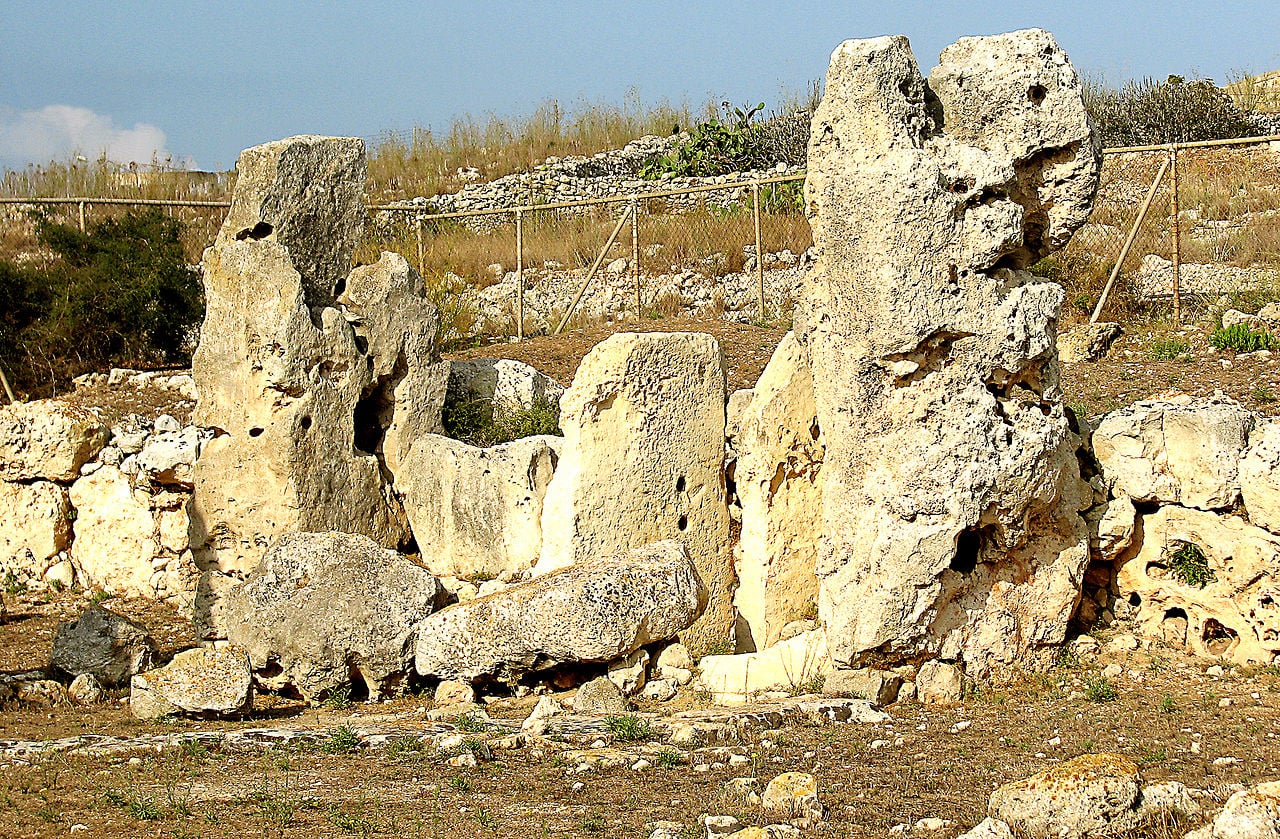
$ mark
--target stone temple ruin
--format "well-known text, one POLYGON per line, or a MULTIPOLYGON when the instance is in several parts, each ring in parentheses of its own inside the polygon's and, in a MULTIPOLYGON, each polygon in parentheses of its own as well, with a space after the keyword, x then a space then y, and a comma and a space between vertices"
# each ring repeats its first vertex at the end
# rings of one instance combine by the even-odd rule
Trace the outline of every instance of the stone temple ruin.
MULTIPOLYGON (((1225 402, 1146 403, 1106 416, 1095 433, 1062 404, 1056 326, 1064 292, 1025 268, 1063 246, 1090 213, 1101 164, 1075 71, 1048 32, 1029 30, 956 42, 925 79, 904 37, 845 42, 834 53, 812 133, 805 198, 819 257, 803 288, 795 325, 752 390, 728 394, 721 349, 708 334, 616 334, 587 354, 567 391, 516 362, 442 362, 433 343, 436 316, 417 273, 397 254, 352 269, 363 218, 364 151, 360 140, 306 136, 264 144, 241 154, 232 209, 203 262, 207 312, 192 370, 199 399, 193 429, 157 428, 135 440, 59 403, 0 411, 0 497, 21 514, 0 525, 0 552, 18 572, 179 601, 220 654, 215 666, 251 668, 258 688, 291 691, 313 702, 354 683, 371 698, 426 684, 453 698, 547 681, 563 686, 604 674, 619 691, 664 700, 689 685, 732 703, 824 679, 881 701, 957 699, 963 679, 992 680, 1048 663, 1076 625, 1132 619, 1141 631, 1223 659, 1269 663, 1280 653, 1280 487, 1277 427, 1225 402), (444 405, 472 387, 516 401, 558 400, 563 433, 480 449, 442 435, 444 405), (1201 545, 1211 585, 1195 588, 1168 571, 1172 542, 1201 545), (102 551, 105 532, 133 553, 102 551)), ((198 681, 151 673, 138 707, 226 713, 245 708, 243 691, 218 701, 188 695, 198 681)), ((199 670, 204 659, 193 655, 167 666, 199 670)))

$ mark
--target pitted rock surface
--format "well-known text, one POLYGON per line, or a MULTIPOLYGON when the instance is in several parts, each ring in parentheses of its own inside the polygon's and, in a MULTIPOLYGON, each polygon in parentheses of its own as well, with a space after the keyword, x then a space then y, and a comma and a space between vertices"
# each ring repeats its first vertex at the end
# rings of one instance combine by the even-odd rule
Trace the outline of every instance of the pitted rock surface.
POLYGON ((683 545, 666 541, 570 567, 477 599, 451 606, 425 619, 418 627, 415 661, 416 671, 424 676, 471 681, 518 674, 566 662, 608 662, 628 654, 645 645, 673 637, 695 621, 706 602, 706 591, 683 545))
POLYGON ((964 39, 945 49, 929 79, 922 78, 905 37, 847 41, 833 53, 824 96, 813 120, 805 196, 819 257, 802 293, 795 331, 813 366, 818 420, 826 445, 823 473, 824 538, 816 568, 830 654, 841 667, 934 655, 961 661, 977 676, 1038 661, 1063 640, 1088 557, 1087 530, 1077 512, 1092 501, 1080 476, 1059 382, 1055 334, 1063 290, 1022 270, 1065 244, 1089 214, 1098 183, 1100 158, 1075 71, 1048 32, 1026 30, 1003 35, 964 39))

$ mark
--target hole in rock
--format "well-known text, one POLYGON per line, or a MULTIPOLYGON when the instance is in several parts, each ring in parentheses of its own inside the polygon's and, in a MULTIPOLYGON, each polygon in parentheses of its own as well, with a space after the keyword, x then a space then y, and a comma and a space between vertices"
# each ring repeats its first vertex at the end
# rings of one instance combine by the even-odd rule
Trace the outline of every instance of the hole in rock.
POLYGON ((369 344, 368 339, 364 336, 358 334, 354 336, 354 342, 358 352, 365 355, 368 351, 369 344))
POLYGON ((686 480, 685 476, 680 476, 677 481, 675 489, 677 493, 684 492, 686 487, 686 480))
POLYGON ((250 438, 256 438, 260 436, 264 433, 264 428, 260 427, 253 427, 248 431, 250 438))
POLYGON ((681 515, 678 520, 678 529, 681 531, 686 531, 688 524, 688 520, 686 515, 681 515))
POLYGON ((1213 655, 1221 655, 1233 648, 1238 641, 1238 635, 1235 631, 1213 618, 1209 618, 1205 621, 1202 633, 1202 639, 1208 652, 1213 655))
POLYGON ((811 437, 814 441, 818 440, 821 432, 818 420, 815 418, 810 427, 809 430, 811 437))
POLYGON ((383 419, 384 412, 393 404, 382 386, 375 386, 372 391, 357 403, 353 412, 354 447, 360 452, 366 454, 376 454, 385 436, 386 428, 383 419))
POLYGON ((1047 95, 1047 89, 1042 85, 1037 84, 1030 87, 1028 91, 1028 96, 1031 102, 1038 104, 1042 103, 1045 99, 1047 95))
POLYGON ((962 531, 957 538, 956 552, 949 565, 950 569, 962 574, 968 574, 974 571, 979 561, 983 540, 983 534, 980 528, 969 528, 962 531))
POLYGON ((265 221, 259 221, 251 228, 247 228, 236 234, 235 238, 241 242, 247 239, 260 240, 265 238, 273 233, 273 226, 265 221))
POLYGON ((342 295, 345 290, 346 278, 343 277, 338 279, 334 286, 333 295, 336 298, 342 295))
POLYGON ((1136 608, 1141 606, 1142 602, 1142 597, 1137 593, 1135 592, 1130 594, 1128 601, 1131 606, 1136 608))
POLYGON ((313 421, 311 416, 303 416, 300 421, 300 426, 304 431, 310 429, 312 425, 313 421))
POLYGON ((367 682, 357 664, 351 663, 349 666, 350 690, 349 697, 351 701, 369 701, 370 697, 370 690, 367 682))
POLYGON ((912 99, 912 86, 910 80, 902 80, 898 86, 898 88, 902 96, 908 99, 912 99))

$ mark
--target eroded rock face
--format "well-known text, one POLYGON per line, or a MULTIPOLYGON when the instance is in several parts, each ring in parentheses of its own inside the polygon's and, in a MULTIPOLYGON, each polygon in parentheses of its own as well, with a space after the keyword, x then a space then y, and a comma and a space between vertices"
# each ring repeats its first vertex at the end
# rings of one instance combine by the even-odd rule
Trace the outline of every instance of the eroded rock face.
POLYGON ((815 574, 822 523, 821 471, 824 451, 813 395, 813 377, 804 350, 790 333, 780 343, 740 415, 735 445, 738 453, 735 480, 742 511, 741 538, 736 548, 739 584, 733 599, 740 618, 737 643, 739 652, 763 649, 779 641, 782 628, 791 621, 815 616, 819 582, 815 574))
POLYGON ((699 622, 682 634, 683 642, 702 651, 731 638, 733 572, 728 544, 729 523, 724 478, 725 376, 721 352, 713 336, 700 333, 617 333, 595 347, 580 363, 572 386, 561 399, 560 423, 565 436, 559 464, 547 492, 542 521, 543 547, 535 571, 541 573, 673 538, 684 544, 709 594, 708 608, 699 622))
POLYGON ((946 49, 926 82, 902 36, 846 42, 835 50, 811 135, 806 200, 820 259, 803 290, 795 334, 811 356, 818 421, 827 446, 823 468, 824 538, 816 570, 831 656, 843 667, 903 656, 935 655, 965 663, 972 676, 1029 663, 1046 648, 1062 642, 1088 556, 1087 531, 1076 511, 1089 504, 1059 386, 1056 331, 1063 290, 1021 270, 1065 244, 1088 215, 1098 182, 1100 157, 1083 104, 1080 80, 1051 35, 1038 29, 962 40, 946 49))
POLYGON ((1280 422, 1274 421, 1261 422, 1249 435, 1249 445, 1243 454, 1239 468, 1238 475, 1243 500, 1251 522, 1274 533, 1280 533, 1280 422))
POLYGON ((1099 424, 1092 437, 1093 448, 1106 480, 1116 494, 1126 494, 1136 502, 1179 504, 1204 510, 1225 509, 1240 499, 1239 463, 1256 417, 1245 408, 1227 397, 1195 398, 1185 395, 1167 400, 1142 401, 1107 415, 1099 424))
POLYGON ((228 218, 202 261, 207 311, 192 371, 201 396, 195 422, 217 430, 196 464, 191 544, 203 577, 197 599, 197 619, 210 637, 219 635, 219 597, 238 579, 253 569, 276 537, 294 531, 340 531, 362 534, 391 549, 408 542, 407 521, 388 479, 410 440, 421 432, 437 430, 446 374, 433 360, 434 311, 422 298, 422 282, 398 256, 386 255, 376 264, 351 271, 350 258, 361 232, 366 165, 362 141, 350 138, 296 137, 245 150, 237 164, 238 180, 228 218))
POLYGON ((1242 663, 1270 664, 1280 651, 1280 537, 1237 518, 1168 504, 1141 518, 1139 542, 1118 564, 1116 579, 1120 598, 1128 600, 1139 631, 1201 656, 1213 656, 1242 663))
POLYGON ((394 551, 381 548, 367 537, 340 532, 287 534, 271 547, 253 574, 226 596, 227 639, 247 651, 259 680, 273 688, 294 687, 307 701, 318 702, 329 692, 359 678, 373 699, 395 692, 410 667, 413 652, 411 642, 414 626, 433 611, 440 594, 439 582, 430 573, 394 551))
POLYGON ((672 638, 693 623, 706 604, 706 592, 683 544, 667 540, 619 555, 605 556, 569 567, 489 595, 451 606, 423 620, 417 631, 415 669, 424 676, 473 682, 487 678, 504 678, 567 662, 610 662, 648 644, 672 638))
POLYGON ((405 509, 424 561, 434 574, 458 577, 484 575, 493 579, 503 572, 525 572, 537 561, 542 542, 541 520, 546 492, 556 467, 560 437, 536 436, 488 448, 479 448, 442 436, 430 434, 417 438, 401 462, 395 487, 404 494, 405 509))
POLYGON ((79 468, 94 457, 106 442, 107 430, 94 414, 82 407, 55 400, 41 400, 35 402, 10 404, 0 409, 0 480, 13 482, 40 479, 69 482, 79 477, 79 468))
POLYGON ((155 598, 156 590, 151 581, 153 574, 151 559, 161 553, 157 537, 157 524, 150 507, 150 496, 144 491, 134 489, 127 475, 115 466, 103 466, 90 475, 76 482, 70 490, 70 500, 76 511, 76 538, 72 547, 72 560, 82 581, 119 595, 155 598))
POLYGON ((0 565, 10 560, 31 573, 42 573, 54 556, 69 547, 71 532, 71 512, 66 490, 54 483, 46 481, 35 481, 25 484, 0 482, 0 510, 4 511, 0 519, 0 565))

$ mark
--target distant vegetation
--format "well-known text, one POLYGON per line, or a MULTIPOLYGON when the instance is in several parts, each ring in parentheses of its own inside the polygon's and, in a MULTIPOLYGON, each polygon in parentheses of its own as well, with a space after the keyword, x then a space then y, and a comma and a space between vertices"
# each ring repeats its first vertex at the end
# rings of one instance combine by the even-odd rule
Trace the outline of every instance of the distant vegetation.
POLYGON ((61 387, 70 376, 111 366, 148 366, 185 364, 204 309, 198 273, 187 264, 180 239, 181 224, 154 210, 143 210, 96 222, 84 234, 74 227, 39 218, 35 220, 36 239, 46 258, 18 263, 0 260, 0 362, 16 389, 45 392, 61 387))
POLYGON ((1180 76, 1169 76, 1165 82, 1159 82, 1149 78, 1127 82, 1118 88, 1096 82, 1086 83, 1086 104, 1104 146, 1117 147, 1233 138, 1247 136, 1256 132, 1246 115, 1227 92, 1208 79, 1186 79, 1180 76))

